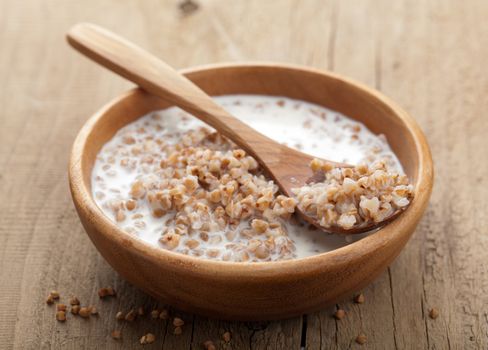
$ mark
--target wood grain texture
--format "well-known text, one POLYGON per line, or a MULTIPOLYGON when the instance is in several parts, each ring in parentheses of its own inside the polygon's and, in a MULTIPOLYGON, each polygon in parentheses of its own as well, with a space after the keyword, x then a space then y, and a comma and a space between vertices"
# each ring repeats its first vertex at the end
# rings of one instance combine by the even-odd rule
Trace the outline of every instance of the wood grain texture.
POLYGON ((345 320, 334 321, 332 308, 306 317, 306 347, 310 349, 377 348, 482 349, 488 347, 488 270, 485 253, 488 249, 486 204, 488 162, 486 158, 488 119, 484 114, 488 107, 488 75, 484 64, 488 55, 488 5, 484 0, 457 1, 453 0, 411 1, 362 0, 358 1, 253 1, 229 2, 220 0, 202 1, 199 10, 184 17, 179 10, 177 1, 135 0, 66 1, 62 0, 5 2, 0 1, 0 78, 3 85, 0 103, 0 349, 67 348, 139 348, 137 337, 154 328, 158 338, 153 348, 197 349, 205 338, 217 339, 224 330, 230 329, 234 334, 229 349, 299 349, 303 318, 271 323, 230 323, 183 315, 188 324, 182 336, 176 338, 165 324, 139 323, 125 326, 123 344, 114 343, 108 334, 117 325, 113 317, 118 309, 141 304, 151 305, 153 301, 118 277, 98 254, 84 233, 69 198, 66 171, 69 149, 76 133, 87 117, 101 105, 127 88, 129 84, 87 61, 80 61, 64 42, 64 32, 78 21, 91 21, 117 31, 166 59, 172 66, 181 67, 226 60, 278 60, 328 68, 376 87, 397 101, 419 121, 430 142, 438 175, 429 210, 413 238, 391 268, 365 291, 366 303, 358 306, 347 300, 339 305, 349 311, 345 320), (54 287, 64 294, 76 293, 82 301, 97 302, 96 287, 112 284, 119 290, 120 298, 101 305, 100 319, 95 322, 79 320, 60 325, 53 319, 53 311, 43 304, 46 293, 54 287), (368 343, 360 348, 353 340, 361 330, 368 336, 368 343), (441 314, 436 321, 427 318, 429 308, 436 306, 441 314))

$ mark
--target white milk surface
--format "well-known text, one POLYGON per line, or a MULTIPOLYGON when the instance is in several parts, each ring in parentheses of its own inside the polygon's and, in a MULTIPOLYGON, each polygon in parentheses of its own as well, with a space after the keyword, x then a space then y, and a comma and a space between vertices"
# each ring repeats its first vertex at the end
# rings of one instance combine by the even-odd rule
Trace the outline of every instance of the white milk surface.
MULTIPOLYGON (((390 168, 403 173, 401 165, 383 136, 375 135, 363 125, 339 113, 314 104, 282 97, 254 95, 228 95, 215 97, 216 101, 232 114, 260 132, 277 141, 319 158, 354 164, 385 159, 390 168), (354 128, 357 136, 354 136, 354 128)), ((174 107, 164 110, 151 113, 126 126, 103 147, 95 164, 92 175, 92 190, 97 203, 107 216, 114 220, 114 215, 107 205, 108 201, 114 199, 127 198, 131 185, 140 173, 139 171, 130 171, 119 166, 117 161, 108 171, 102 168, 105 164, 104 159, 109 156, 110 151, 119 147, 122 142, 120 135, 124 130, 142 127, 168 142, 178 143, 178 133, 204 126, 201 121, 174 107), (163 126, 162 130, 151 130, 151 125, 155 125, 153 115, 159 115, 158 124, 163 126)), ((300 258, 326 252, 347 245, 352 241, 362 238, 364 234, 346 238, 342 236, 330 235, 316 229, 310 230, 307 225, 287 223, 288 237, 294 241, 296 257, 300 258)), ((149 208, 139 207, 135 210, 144 215, 144 228, 139 229, 137 234, 140 239, 152 245, 160 246, 159 239, 164 227, 165 218, 153 218, 149 208)), ((129 223, 125 222, 120 226, 124 228, 129 223)), ((221 248, 228 242, 222 241, 221 248)), ((128 222, 137 226, 137 222, 128 222)))

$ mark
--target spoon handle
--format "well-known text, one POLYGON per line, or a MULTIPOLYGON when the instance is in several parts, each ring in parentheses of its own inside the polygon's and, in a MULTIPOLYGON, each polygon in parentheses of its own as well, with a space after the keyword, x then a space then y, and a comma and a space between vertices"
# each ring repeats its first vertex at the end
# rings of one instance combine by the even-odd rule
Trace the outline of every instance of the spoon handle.
POLYGON ((190 113, 226 136, 258 160, 265 163, 274 159, 264 159, 262 151, 256 154, 253 149, 262 150, 272 145, 276 152, 276 143, 267 137, 261 134, 228 113, 196 85, 164 62, 158 58, 132 43, 101 27, 87 23, 80 23, 71 28, 67 35, 67 40, 76 50, 112 71, 135 83, 149 92, 173 103, 177 106, 190 113))

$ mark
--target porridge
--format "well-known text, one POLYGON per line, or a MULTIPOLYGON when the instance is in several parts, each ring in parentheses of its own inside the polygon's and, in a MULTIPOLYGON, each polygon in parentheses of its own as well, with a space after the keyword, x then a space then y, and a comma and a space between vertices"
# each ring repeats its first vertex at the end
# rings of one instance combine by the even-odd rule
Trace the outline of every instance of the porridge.
MULTIPOLYGON (((251 157, 199 120, 175 107, 151 113, 122 128, 101 150, 97 157, 92 174, 92 190, 96 202, 103 212, 125 231, 153 245, 176 252, 209 259, 229 261, 267 261, 300 258, 332 250, 347 244, 353 239, 327 234, 308 225, 293 215, 296 206, 320 219, 322 226, 334 224, 344 227, 381 219, 388 213, 406 207, 411 194, 411 188, 400 164, 383 135, 374 135, 363 125, 338 113, 310 103, 281 97, 246 95, 228 95, 214 98, 225 109, 257 130, 277 141, 318 157, 351 164, 372 164, 348 169, 329 169, 329 164, 318 161, 311 162, 312 170, 319 171, 327 170, 325 182, 296 189, 296 199, 281 195, 276 184, 264 175, 258 163, 251 157), (363 189, 355 201, 342 201, 341 196, 331 194, 338 186, 355 192, 360 181, 368 182, 369 190, 363 189), (373 200, 369 191, 378 190, 381 186, 380 196, 373 200), (333 205, 336 213, 331 215, 333 205)), ((358 240, 365 234, 353 236, 358 240)))

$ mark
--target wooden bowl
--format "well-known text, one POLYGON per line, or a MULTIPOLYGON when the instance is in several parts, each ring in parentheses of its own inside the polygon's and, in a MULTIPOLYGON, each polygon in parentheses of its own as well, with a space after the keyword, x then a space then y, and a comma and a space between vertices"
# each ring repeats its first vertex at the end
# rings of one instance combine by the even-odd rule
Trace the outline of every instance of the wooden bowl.
POLYGON ((152 246, 122 231, 99 209, 91 195, 90 175, 96 156, 100 149, 120 128, 151 111, 166 108, 169 104, 138 89, 131 90, 109 103, 88 120, 79 133, 73 146, 69 172, 69 179, 73 200, 84 228, 100 253, 120 275, 152 296, 182 310, 217 318, 243 320, 265 320, 287 318, 320 309, 341 299, 366 286, 391 264, 413 233, 427 205, 433 182, 433 166, 430 151, 424 135, 414 120, 393 102, 378 92, 345 78, 324 71, 284 64, 219 64, 184 70, 184 74, 211 95, 234 94, 254 94, 279 95, 311 102, 336 110, 365 124, 375 133, 384 133, 415 187, 415 197, 410 206, 399 218, 374 234, 342 248, 310 257, 280 262, 244 263, 212 261, 176 253, 152 246))

